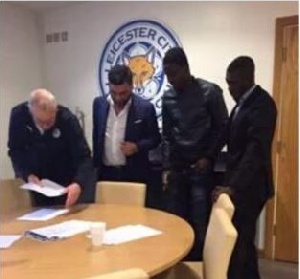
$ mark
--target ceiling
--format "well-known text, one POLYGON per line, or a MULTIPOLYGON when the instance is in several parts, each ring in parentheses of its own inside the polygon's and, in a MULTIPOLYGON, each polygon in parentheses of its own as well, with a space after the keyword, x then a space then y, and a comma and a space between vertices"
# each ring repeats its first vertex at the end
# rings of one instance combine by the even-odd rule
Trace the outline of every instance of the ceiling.
POLYGON ((55 9, 72 5, 76 3, 80 3, 82 1, 7 1, 15 5, 26 8, 35 12, 44 12, 55 9))

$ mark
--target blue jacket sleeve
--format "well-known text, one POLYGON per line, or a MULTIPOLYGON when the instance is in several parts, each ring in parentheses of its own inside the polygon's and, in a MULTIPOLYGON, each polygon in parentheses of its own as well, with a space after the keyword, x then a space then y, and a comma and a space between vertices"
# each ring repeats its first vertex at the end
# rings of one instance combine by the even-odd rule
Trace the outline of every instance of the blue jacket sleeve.
POLYGON ((145 114, 146 112, 145 123, 142 124, 145 125, 146 135, 140 140, 137 143, 139 151, 143 151, 142 152, 151 150, 159 146, 161 140, 161 136, 159 131, 157 119, 155 109, 154 107, 151 103, 146 109, 145 114))

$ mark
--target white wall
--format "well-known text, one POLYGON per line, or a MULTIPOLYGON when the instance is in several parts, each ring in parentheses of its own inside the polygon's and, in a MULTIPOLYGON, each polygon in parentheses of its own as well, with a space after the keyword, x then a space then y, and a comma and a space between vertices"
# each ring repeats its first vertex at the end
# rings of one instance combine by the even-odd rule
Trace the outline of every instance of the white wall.
POLYGON ((253 56, 256 63, 256 81, 272 93, 275 32, 275 18, 298 14, 298 2, 160 2, 156 1, 148 2, 78 2, 74 5, 64 7, 46 12, 39 22, 36 15, 30 12, 5 3, 1 3, 1 16, 0 20, 1 36, 0 44, 1 48, 1 117, 1 177, 11 177, 12 173, 9 160, 6 153, 7 132, 10 108, 27 97, 28 93, 31 89, 40 85, 45 81, 45 85, 57 95, 59 101, 74 110, 78 105, 86 115, 86 127, 87 139, 91 145, 92 117, 92 99, 99 94, 98 77, 98 68, 101 51, 115 29, 125 22, 134 19, 152 19, 161 21, 171 28, 179 37, 188 55, 192 73, 197 76, 216 82, 223 88, 226 101, 230 110, 233 106, 233 102, 229 95, 225 81, 225 71, 229 62, 238 55, 245 54, 253 56), (65 42, 45 44, 45 33, 69 31, 69 41, 65 42), (40 49, 42 45, 42 55, 40 49))
POLYGON ((72 108, 79 106, 86 115, 87 140, 91 143, 92 117, 92 99, 99 94, 98 77, 98 68, 101 52, 105 44, 115 30, 122 24, 133 19, 155 19, 165 23, 178 35, 187 53, 191 66, 191 70, 194 75, 216 82, 224 89, 226 102, 230 110, 234 104, 228 92, 224 77, 226 68, 229 62, 238 55, 245 54, 253 56, 257 69, 256 74, 257 82, 271 92, 272 91, 275 32, 275 18, 298 14, 298 2, 124 2, 87 2, 47 13, 44 17, 44 24, 45 32, 48 33, 67 30, 69 34, 69 43, 45 44, 47 86, 57 94, 62 102, 72 108))
POLYGON ((26 100, 30 91, 36 87, 42 86, 43 82, 41 51, 42 49, 40 41, 42 38, 36 15, 29 11, 24 10, 9 3, 5 3, 1 2, 0 7, 0 76, 1 80, 0 87, 0 119, 1 123, 0 134, 0 152, 1 156, 0 165, 0 179, 9 178, 14 176, 12 169, 10 160, 7 154, 7 141, 9 118, 11 108, 17 104, 26 100))

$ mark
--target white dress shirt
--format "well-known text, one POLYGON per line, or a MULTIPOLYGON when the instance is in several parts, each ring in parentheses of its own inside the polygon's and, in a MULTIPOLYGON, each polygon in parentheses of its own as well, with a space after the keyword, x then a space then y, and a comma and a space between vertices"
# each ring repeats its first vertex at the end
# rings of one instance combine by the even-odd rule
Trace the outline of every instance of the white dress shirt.
POLYGON ((103 161, 104 165, 109 166, 122 166, 126 165, 126 157, 122 152, 120 148, 122 142, 124 142, 126 127, 127 119, 129 110, 131 103, 131 98, 124 107, 117 116, 114 107, 114 103, 111 97, 109 95, 108 100, 110 104, 109 113, 107 119, 106 129, 105 133, 104 146, 103 161))
POLYGON ((43 135, 45 132, 46 131, 35 123, 36 128, 38 129, 41 135, 43 135))

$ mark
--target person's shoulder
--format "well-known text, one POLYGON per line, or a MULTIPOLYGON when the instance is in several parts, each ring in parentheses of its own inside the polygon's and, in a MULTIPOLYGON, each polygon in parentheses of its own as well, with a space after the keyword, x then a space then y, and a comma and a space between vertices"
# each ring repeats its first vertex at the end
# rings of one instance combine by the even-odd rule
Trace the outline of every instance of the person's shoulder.
POLYGON ((195 78, 195 83, 196 81, 198 85, 202 88, 206 90, 208 90, 214 92, 222 92, 222 90, 220 86, 210 81, 200 78, 195 78))
POLYGON ((21 115, 25 115, 29 113, 28 103, 26 102, 22 102, 24 103, 21 103, 13 107, 11 111, 12 111, 12 114, 17 116, 18 115, 23 116, 21 115))
POLYGON ((93 101, 93 104, 94 108, 101 104, 103 104, 109 101, 107 100, 108 96, 109 95, 102 95, 100 96, 96 96, 93 101))
POLYGON ((176 92, 172 85, 167 85, 167 88, 164 90, 162 98, 163 100, 166 99, 172 98, 176 96, 176 92))
POLYGON ((253 88, 253 93, 256 92, 258 92, 259 93, 261 97, 268 98, 272 98, 271 96, 266 89, 265 89, 259 85, 255 85, 254 90, 253 88))
POLYGON ((143 98, 135 94, 132 94, 132 102, 139 106, 147 107, 151 107, 152 105, 152 103, 150 101, 143 98))
POLYGON ((273 98, 270 93, 259 85, 256 85, 254 89, 253 94, 255 94, 256 92, 257 98, 257 102, 261 104, 266 103, 268 103, 272 105, 272 106, 276 106, 273 98))
POLYGON ((94 99, 94 101, 100 102, 103 101, 107 101, 107 95, 99 95, 101 96, 96 96, 94 99))
POLYGON ((70 109, 70 108, 67 107, 59 104, 57 110, 57 116, 59 120, 68 120, 76 116, 74 114, 70 109))
POLYGON ((141 97, 134 94, 132 96, 132 104, 136 110, 137 111, 144 114, 145 113, 146 115, 150 115, 152 116, 155 111, 155 106, 148 100, 144 99, 141 97))

